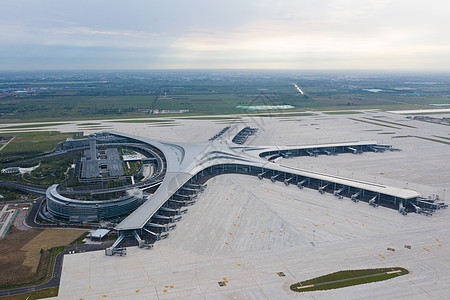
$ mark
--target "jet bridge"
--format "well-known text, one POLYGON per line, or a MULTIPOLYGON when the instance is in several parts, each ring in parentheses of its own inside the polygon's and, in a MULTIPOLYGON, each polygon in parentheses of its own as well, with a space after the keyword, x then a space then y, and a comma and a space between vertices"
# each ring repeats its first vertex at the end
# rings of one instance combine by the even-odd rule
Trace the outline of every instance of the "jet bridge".
POLYGON ((294 178, 294 176, 293 176, 289 178, 284 180, 284 183, 287 187, 290 183, 294 178))
POLYGON ((303 180, 297 183, 297 186, 301 189, 303 189, 305 183, 309 183, 309 179, 303 179, 303 180))
POLYGON ((265 174, 269 172, 268 170, 267 170, 263 172, 258 174, 258 179, 262 180, 263 179, 265 174))
POLYGON ((280 175, 281 174, 276 174, 277 175, 274 175, 271 177, 271 181, 273 182, 277 181, 276 180, 280 175))
POLYGON ((333 195, 339 198, 339 199, 343 199, 343 196, 340 194, 344 191, 344 187, 340 188, 339 190, 335 190, 333 193, 333 195))
POLYGON ((361 191, 356 193, 352 195, 351 196, 351 200, 355 202, 355 203, 359 202, 358 196, 359 197, 361 193, 361 191))
POLYGON ((325 189, 330 185, 328 184, 327 184, 323 186, 319 186, 318 191, 320 194, 324 194, 325 193, 325 189))

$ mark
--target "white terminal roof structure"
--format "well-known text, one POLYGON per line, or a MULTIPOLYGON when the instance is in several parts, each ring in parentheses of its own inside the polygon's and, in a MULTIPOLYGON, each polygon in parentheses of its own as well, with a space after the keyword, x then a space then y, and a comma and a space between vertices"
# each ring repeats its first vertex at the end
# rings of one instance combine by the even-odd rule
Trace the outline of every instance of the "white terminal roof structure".
POLYGON ((320 148, 363 146, 378 146, 376 141, 362 141, 328 144, 294 146, 245 146, 232 144, 230 136, 237 129, 234 128, 213 142, 194 143, 163 142, 133 135, 115 132, 109 132, 115 135, 140 141, 158 148, 166 157, 167 165, 165 176, 160 186, 149 199, 116 226, 115 230, 131 230, 143 228, 150 219, 169 199, 175 193, 194 176, 201 171, 212 166, 226 164, 237 164, 261 168, 298 175, 361 189, 377 193, 384 194, 403 199, 419 198, 419 194, 415 191, 341 177, 286 166, 268 161, 260 157, 262 153, 274 151, 283 151, 320 148))
POLYGON ((92 237, 90 238, 96 238, 101 239, 105 236, 111 231, 107 229, 97 229, 97 230, 93 232, 90 236, 92 237))

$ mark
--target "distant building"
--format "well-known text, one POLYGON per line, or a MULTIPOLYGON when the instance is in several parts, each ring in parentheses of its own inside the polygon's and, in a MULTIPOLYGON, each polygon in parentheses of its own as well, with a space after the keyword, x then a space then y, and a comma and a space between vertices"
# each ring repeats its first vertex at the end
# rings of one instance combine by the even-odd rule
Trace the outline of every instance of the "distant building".
POLYGON ((96 140, 96 137, 93 135, 92 134, 89 138, 90 154, 90 159, 92 160, 96 160, 97 158, 96 140))
POLYGON ((5 174, 9 174, 18 173, 20 172, 20 168, 18 167, 10 167, 8 168, 2 169, 1 172, 5 174))

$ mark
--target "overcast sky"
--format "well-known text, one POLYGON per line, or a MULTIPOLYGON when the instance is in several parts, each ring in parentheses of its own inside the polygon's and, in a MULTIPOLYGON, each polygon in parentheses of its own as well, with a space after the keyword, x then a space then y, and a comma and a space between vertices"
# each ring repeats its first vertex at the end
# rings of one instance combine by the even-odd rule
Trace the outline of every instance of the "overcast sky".
POLYGON ((401 69, 450 71, 450 1, 446 0, 230 0, 223 1, 205 0, 132 0, 123 1, 107 0, 0 0, 0 70, 26 69, 110 69, 199 68, 326 69, 401 69))

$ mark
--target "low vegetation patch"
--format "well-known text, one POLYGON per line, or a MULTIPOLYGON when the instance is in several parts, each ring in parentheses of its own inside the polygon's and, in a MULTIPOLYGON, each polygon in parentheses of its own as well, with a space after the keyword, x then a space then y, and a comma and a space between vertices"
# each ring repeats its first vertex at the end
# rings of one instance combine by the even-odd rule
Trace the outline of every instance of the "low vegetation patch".
POLYGON ((450 145, 450 142, 440 140, 432 138, 425 137, 419 136, 411 136, 414 137, 425 140, 436 142, 444 144, 450 145))
POLYGON ((337 115, 354 114, 361 114, 364 112, 358 111, 332 111, 330 112, 323 112, 324 114, 331 115, 337 115))
POLYGON ((79 123, 81 124, 77 124, 77 126, 94 126, 103 125, 100 123, 79 123))
POLYGON ((77 136, 77 133, 66 133, 62 134, 58 132, 35 132, 29 133, 21 133, 7 134, 9 135, 14 135, 15 139, 8 144, 0 153, 0 163, 8 163, 29 158, 34 157, 53 150, 59 142, 63 142, 68 138, 73 138, 77 136))
POLYGON ((56 287, 52 288, 44 289, 32 292, 26 293, 10 296, 0 297, 0 300, 21 300, 26 299, 30 300, 47 298, 54 297, 58 296, 59 288, 60 287, 56 287))
POLYGON ((4 239, 0 240, 0 270, 0 289, 7 289, 43 283, 48 280, 51 276, 56 255, 63 251, 64 246, 72 242, 85 232, 84 230, 72 229, 39 229, 35 228, 25 231, 21 231, 12 226, 4 239))
POLYGON ((384 124, 374 122, 358 119, 353 118, 349 118, 350 120, 366 123, 370 124, 375 125, 391 128, 398 129, 402 129, 398 127, 397 127, 384 124))
POLYGON ((141 119, 135 120, 132 119, 128 120, 115 120, 110 122, 121 123, 159 123, 163 122, 164 123, 175 122, 175 120, 169 119, 158 119, 154 120, 150 119, 141 119))
POLYGON ((435 137, 447 140, 450 140, 450 138, 441 136, 433 135, 435 137))
POLYGON ((42 123, 40 124, 31 124, 21 125, 17 125, 5 127, 1 128, 3 129, 29 129, 36 128, 47 127, 63 125, 70 124, 68 123, 42 123))
POLYGON ((417 127, 409 125, 399 123, 388 121, 377 119, 372 118, 364 117, 366 119, 379 122, 386 123, 394 125, 406 127, 411 128, 417 128, 417 127))
POLYGON ((390 268, 365 269, 357 270, 349 270, 341 271, 322 276, 290 285, 290 289, 295 292, 302 292, 333 289, 362 284, 385 280, 408 274, 408 270, 398 267, 394 267, 390 268))
POLYGON ((30 193, 19 190, 16 190, 9 187, 0 186, 0 195, 3 197, 0 197, 0 202, 4 201, 27 200, 36 198, 36 196, 35 196, 30 193))

